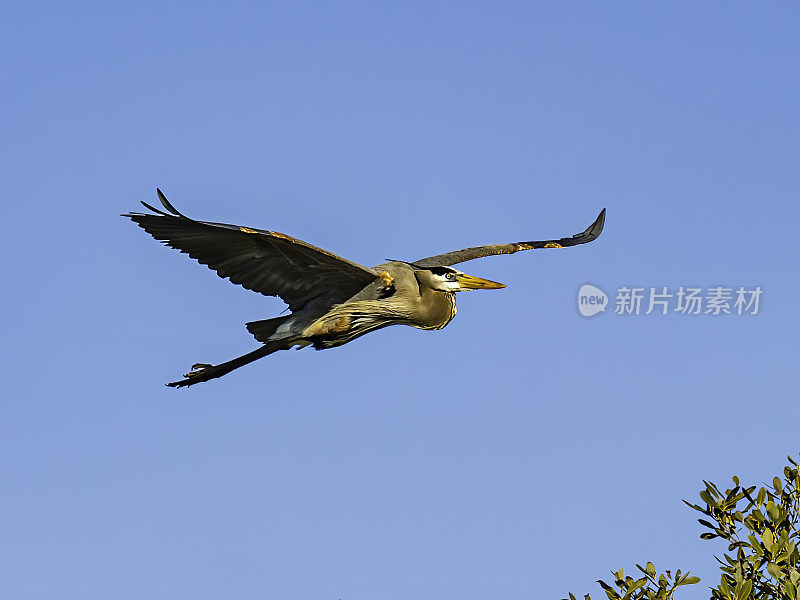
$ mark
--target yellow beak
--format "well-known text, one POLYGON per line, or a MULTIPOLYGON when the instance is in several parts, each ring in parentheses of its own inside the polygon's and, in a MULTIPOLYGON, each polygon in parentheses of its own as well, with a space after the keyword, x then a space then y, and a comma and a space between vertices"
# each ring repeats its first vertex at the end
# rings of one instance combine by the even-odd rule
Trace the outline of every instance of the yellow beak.
POLYGON ((468 275, 461 274, 457 276, 457 281, 462 289, 470 290, 475 289, 499 289, 507 287, 504 284, 468 275))

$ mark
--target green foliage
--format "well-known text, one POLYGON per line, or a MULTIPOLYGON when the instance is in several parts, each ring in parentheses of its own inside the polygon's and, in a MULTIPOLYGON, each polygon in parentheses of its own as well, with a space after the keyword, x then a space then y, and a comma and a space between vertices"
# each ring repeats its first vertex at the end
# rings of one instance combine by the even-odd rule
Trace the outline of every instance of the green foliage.
POLYGON ((702 539, 720 539, 727 543, 727 550, 720 561, 721 578, 718 586, 712 589, 712 600, 743 600, 748 598, 784 600, 797 600, 800 583, 800 553, 797 548, 800 541, 800 475, 797 461, 788 456, 789 464, 783 469, 783 478, 775 477, 770 485, 743 487, 738 477, 732 477, 733 487, 722 492, 714 483, 704 482, 705 488, 700 494, 703 504, 685 504, 709 517, 697 520, 708 530, 700 535, 702 539))
MULTIPOLYGON (((643 576, 637 579, 626 575, 623 569, 612 573, 614 579, 612 585, 602 580, 597 580, 610 600, 668 600, 672 598, 675 591, 679 586, 684 585, 698 583, 700 578, 691 576, 687 573, 683 574, 679 569, 674 575, 668 570, 661 574, 657 574, 655 567, 652 563, 648 562, 645 567, 637 564, 636 567, 643 576)), ((569 600, 576 600, 575 596, 569 593, 569 600)), ((591 600, 591 596, 585 595, 586 600, 591 600)))
MULTIPOLYGON (((704 481, 705 488, 699 492, 701 504, 684 503, 705 516, 697 521, 707 530, 699 536, 705 540, 720 539, 726 543, 727 550, 719 559, 721 575, 719 586, 711 588, 711 600, 800 600, 800 553, 797 548, 800 541, 800 464, 790 456, 789 463, 783 470, 783 478, 777 477, 763 487, 741 485, 739 477, 732 477, 733 487, 722 492, 716 484, 704 481)), ((657 575, 654 565, 648 562, 645 567, 636 566, 643 576, 637 579, 625 576, 624 569, 613 573, 613 585, 602 580, 598 582, 610 600, 672 600, 679 586, 698 583, 701 579, 676 571, 673 577, 670 571, 657 575)), ((574 594, 569 594, 569 600, 576 600, 574 594)))

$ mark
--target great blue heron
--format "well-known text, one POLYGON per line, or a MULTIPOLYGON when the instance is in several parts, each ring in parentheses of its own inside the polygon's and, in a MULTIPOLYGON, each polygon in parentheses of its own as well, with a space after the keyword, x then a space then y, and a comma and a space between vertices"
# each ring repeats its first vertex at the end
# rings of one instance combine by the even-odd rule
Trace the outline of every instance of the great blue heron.
POLYGON ((124 214, 155 238, 206 265, 231 282, 268 296, 277 296, 287 303, 291 314, 247 323, 246 328, 262 345, 258 349, 218 365, 196 363, 184 379, 166 384, 173 387, 184 387, 216 378, 275 351, 311 345, 319 350, 340 346, 367 333, 390 325, 403 324, 422 329, 435 330, 444 328, 456 315, 455 292, 476 289, 500 289, 503 284, 464 274, 450 265, 487 256, 540 248, 561 248, 591 242, 602 233, 606 210, 602 210, 594 223, 583 232, 567 238, 474 247, 412 261, 392 260, 372 268, 352 262, 320 248, 278 232, 190 219, 175 209, 158 189, 158 196, 166 212, 142 202, 154 214, 132 213, 124 214))

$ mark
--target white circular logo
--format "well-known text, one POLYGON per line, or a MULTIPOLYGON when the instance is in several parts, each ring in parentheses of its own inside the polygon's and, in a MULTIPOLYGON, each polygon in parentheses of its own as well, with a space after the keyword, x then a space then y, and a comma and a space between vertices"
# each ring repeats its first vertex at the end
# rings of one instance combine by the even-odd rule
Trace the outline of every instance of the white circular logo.
POLYGON ((590 317, 606 310, 608 303, 608 296, 604 291, 593 285, 589 284, 583 284, 578 291, 578 307, 580 314, 586 317, 590 317))

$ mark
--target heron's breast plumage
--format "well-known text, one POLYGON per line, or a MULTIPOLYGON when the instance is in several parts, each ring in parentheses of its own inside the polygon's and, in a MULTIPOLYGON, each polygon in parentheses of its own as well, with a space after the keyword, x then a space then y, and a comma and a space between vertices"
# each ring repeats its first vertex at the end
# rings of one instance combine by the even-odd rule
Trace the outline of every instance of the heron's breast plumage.
POLYGON ((457 312, 455 294, 450 292, 426 291, 421 294, 420 299, 421 309, 418 313, 417 319, 412 325, 417 328, 428 330, 437 330, 442 329, 455 317, 457 312))

